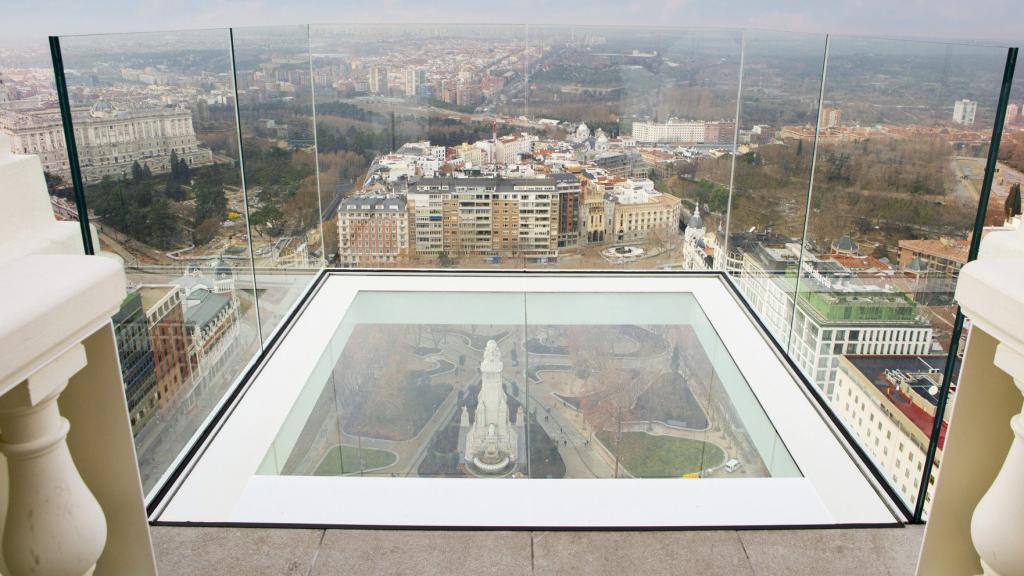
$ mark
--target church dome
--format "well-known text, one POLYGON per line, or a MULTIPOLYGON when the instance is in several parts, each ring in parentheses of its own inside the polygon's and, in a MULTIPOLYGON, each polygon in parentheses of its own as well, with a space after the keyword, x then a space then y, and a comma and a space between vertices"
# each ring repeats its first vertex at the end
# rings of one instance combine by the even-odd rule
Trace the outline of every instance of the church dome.
POLYGON ((104 98, 99 98, 94 104, 91 111, 94 116, 104 116, 113 114, 116 110, 114 106, 104 98))
POLYGON ((857 244, 847 235, 844 235, 833 242, 832 247, 833 252, 839 253, 854 254, 858 252, 857 244))

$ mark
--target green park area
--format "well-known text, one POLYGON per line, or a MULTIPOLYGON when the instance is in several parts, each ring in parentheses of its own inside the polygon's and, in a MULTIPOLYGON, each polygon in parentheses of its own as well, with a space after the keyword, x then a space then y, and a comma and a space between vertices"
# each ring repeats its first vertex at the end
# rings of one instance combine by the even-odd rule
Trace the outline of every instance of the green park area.
POLYGON ((725 459, 724 451, 714 444, 697 440, 667 436, 655 436, 640 432, 624 432, 617 443, 615 433, 608 431, 601 431, 597 435, 601 442, 614 454, 618 454, 620 463, 635 477, 648 478, 681 477, 686 474, 699 472, 722 464, 725 459))
POLYGON ((334 476, 381 468, 392 465, 397 459, 395 454, 388 451, 369 448, 359 448, 349 445, 335 445, 327 452, 314 472, 315 476, 334 476))

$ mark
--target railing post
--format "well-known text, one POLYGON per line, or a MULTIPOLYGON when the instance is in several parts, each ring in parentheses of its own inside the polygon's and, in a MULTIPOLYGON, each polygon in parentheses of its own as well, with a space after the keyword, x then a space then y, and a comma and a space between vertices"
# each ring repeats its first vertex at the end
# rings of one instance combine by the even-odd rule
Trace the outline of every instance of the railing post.
POLYGON ((86 354, 82 344, 76 343, 0 398, 0 450, 7 458, 9 481, 9 504, 4 529, 4 560, 13 574, 36 574, 77 576, 91 574, 105 546, 107 526, 101 507, 82 479, 72 459, 66 440, 70 425, 60 414, 56 401, 73 375, 86 366, 86 354))
MULTIPOLYGON (((1024 312, 1024 225, 1017 220, 1015 230, 992 232, 982 242, 978 260, 969 263, 962 269, 956 292, 964 316, 972 322, 972 341, 978 331, 988 335, 994 342, 994 352, 988 361, 993 368, 989 377, 961 382, 961 393, 991 395, 1013 403, 1002 415, 1013 414, 1008 420, 1013 436, 1001 465, 999 451, 1006 449, 1005 438, 996 432, 1005 424, 997 423, 987 437, 976 437, 971 450, 985 455, 993 470, 998 469, 986 490, 978 496, 970 520, 970 536, 985 576, 1024 576, 1024 547, 1020 536, 1024 533, 1024 415, 1021 411, 1022 397, 1014 392, 1014 387, 1024 392, 1024 312)), ((977 418, 992 418, 992 411, 981 414, 971 406, 966 406, 965 420, 954 415, 951 432, 961 433, 957 426, 979 425, 977 418)), ((970 487, 960 485, 957 490, 940 495, 937 490, 933 512, 938 508, 940 498, 969 498, 970 487)), ((969 342, 964 364, 984 362, 984 346, 975 352, 969 342)), ((976 469, 962 472, 986 476, 978 461, 976 469)), ((952 439, 947 437, 948 460, 952 460, 952 439)), ((948 461, 949 466, 957 470, 964 465, 948 461)))
MULTIPOLYGON (((1024 574, 1024 547, 1020 538, 1024 531, 1024 413, 1019 413, 1011 418, 1010 423, 1014 438, 1006 458, 993 484, 979 502, 972 519, 971 526, 972 540, 979 555, 985 576, 1007 576, 1024 574)), ((994 364, 1012 376, 1017 387, 1024 393, 1024 348, 1002 341, 996 348, 994 364)))

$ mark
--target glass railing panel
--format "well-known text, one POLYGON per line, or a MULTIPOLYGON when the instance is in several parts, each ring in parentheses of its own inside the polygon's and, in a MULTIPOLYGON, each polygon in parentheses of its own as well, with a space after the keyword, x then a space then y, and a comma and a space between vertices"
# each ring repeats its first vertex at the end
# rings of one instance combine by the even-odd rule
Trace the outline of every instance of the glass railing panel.
POLYGON ((798 477, 799 471, 748 384, 693 295, 686 293, 527 293, 526 298, 528 376, 531 402, 531 470, 534 477, 597 478, 663 478, 798 477))
MULTIPOLYGON (((789 353, 876 464, 898 497, 912 508, 917 500, 956 315, 953 293, 960 267, 966 262, 976 214, 1006 58, 1006 48, 832 36, 829 46, 807 231, 799 272, 798 294, 789 353)), ((935 463, 940 464, 944 431, 940 431, 935 463)))
POLYGON ((1019 188, 1024 186, 1024 75, 1018 66, 1012 86, 999 151, 1000 163, 998 177, 994 179, 991 197, 987 212, 986 225, 1001 225, 1009 218, 1021 214, 1021 198, 1019 188), (1018 191, 1013 191, 1016 184, 1018 191))
POLYGON ((248 236, 253 252, 262 339, 267 340, 324 262, 321 212, 315 144, 313 98, 308 29, 305 25, 236 29, 232 30, 236 88, 238 96, 242 155, 249 225, 248 236))
POLYGON ((324 25, 311 27, 314 76, 316 81, 317 124, 324 205, 325 238, 337 237, 337 249, 327 252, 339 266, 365 268, 522 268, 523 257, 546 238, 533 238, 548 228, 537 214, 551 209, 534 202, 536 194, 514 189, 514 179, 544 175, 520 170, 519 153, 528 152, 532 137, 524 119, 525 28, 520 26, 453 26, 437 25, 349 26, 324 25))
POLYGON ((558 177, 558 257, 527 263, 531 267, 550 269, 687 269, 684 230, 699 201, 709 232, 725 225, 736 116, 741 46, 741 32, 734 30, 530 26, 529 49, 537 58, 530 75, 529 114, 539 136, 531 162, 558 177))
MULTIPOLYGON (((42 43, 31 45, 19 41, 17 48, 4 50, 0 55, 0 133, 8 135, 11 154, 35 154, 42 164, 50 201, 56 219, 62 221, 77 221, 78 217, 74 192, 70 176, 67 150, 60 127, 60 117, 58 113, 46 122, 45 131, 40 139, 41 126, 37 122, 33 122, 26 112, 45 110, 54 113, 58 110, 51 57, 42 43)), ((8 48, 16 47, 13 43, 8 48)))
MULTIPOLYGON (((260 348, 245 211, 239 168, 228 30, 205 31, 67 37, 60 39, 90 220, 98 233, 100 251, 124 262, 130 294, 113 319, 144 490, 150 491, 260 348)), ((53 139, 63 138, 56 108, 36 117, 49 119, 53 139)))
POLYGON ((739 128, 728 226, 715 229, 713 237, 687 239, 691 243, 700 241, 711 250, 689 252, 710 261, 715 269, 727 271, 739 291, 772 334, 785 348, 788 344, 794 308, 795 278, 804 228, 815 138, 815 130, 824 61, 825 35, 759 31, 745 31, 739 128))

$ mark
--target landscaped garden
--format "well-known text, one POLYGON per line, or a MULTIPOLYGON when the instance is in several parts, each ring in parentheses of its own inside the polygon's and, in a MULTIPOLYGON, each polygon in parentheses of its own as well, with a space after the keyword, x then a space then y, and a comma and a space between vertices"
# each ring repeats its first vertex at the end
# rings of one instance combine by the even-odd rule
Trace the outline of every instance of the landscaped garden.
POLYGON ((725 460, 725 452, 716 445, 703 441, 677 437, 649 435, 643 432, 623 432, 620 440, 616 441, 616 433, 609 431, 602 431, 597 434, 598 439, 614 454, 618 455, 620 464, 635 477, 650 478, 679 477, 721 465, 725 460))
POLYGON ((708 419, 684 378, 679 373, 663 373, 639 397, 630 414, 631 419, 661 422, 668 425, 704 431, 708 425, 708 419))
POLYGON ((397 459, 395 454, 388 451, 369 448, 360 448, 350 445, 334 445, 323 458, 315 470, 314 475, 321 476, 334 476, 374 470, 392 465, 397 459))

